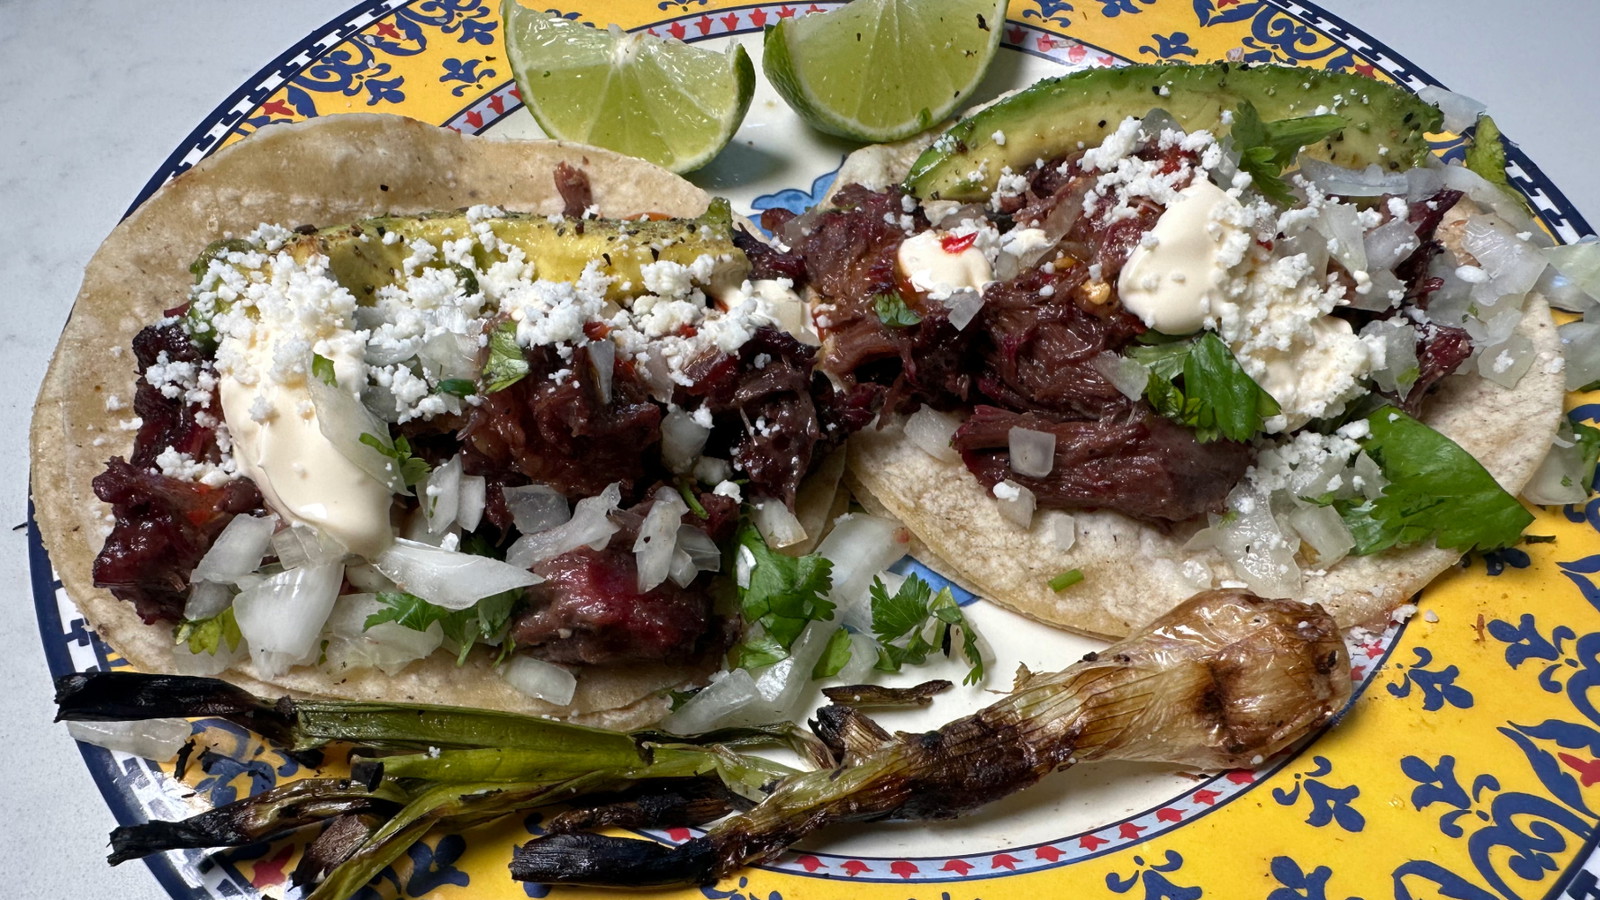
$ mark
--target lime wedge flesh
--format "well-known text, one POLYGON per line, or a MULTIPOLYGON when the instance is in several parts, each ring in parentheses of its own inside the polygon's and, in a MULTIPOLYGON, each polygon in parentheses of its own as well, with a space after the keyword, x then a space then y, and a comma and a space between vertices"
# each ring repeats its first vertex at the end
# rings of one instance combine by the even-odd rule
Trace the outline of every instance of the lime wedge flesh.
POLYGON ((821 131, 863 141, 895 141, 926 129, 952 112, 980 82, 995 54, 1004 22, 1005 0, 857 0, 835 10, 784 19, 765 34, 763 68, 776 90, 809 125, 821 131))
POLYGON ((524 103, 548 136, 590 144, 648 160, 676 172, 686 172, 706 164, 728 143, 749 109, 754 84, 754 67, 743 48, 733 43, 726 52, 702 49, 644 33, 625 33, 615 27, 602 30, 537 11, 510 0, 503 6, 507 56, 524 103))

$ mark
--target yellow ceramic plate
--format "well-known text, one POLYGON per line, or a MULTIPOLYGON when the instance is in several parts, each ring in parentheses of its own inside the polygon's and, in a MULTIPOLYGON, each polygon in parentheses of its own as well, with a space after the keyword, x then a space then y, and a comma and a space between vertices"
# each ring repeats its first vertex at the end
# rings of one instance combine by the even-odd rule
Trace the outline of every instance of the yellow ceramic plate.
MULTIPOLYGON (((1600 897, 1593 872, 1579 871, 1593 850, 1600 794, 1600 658, 1600 504, 1544 510, 1530 532, 1555 538, 1471 561, 1429 587, 1410 623, 1358 639, 1352 649, 1359 696, 1336 728, 1255 770, 1203 776, 1150 766, 1082 767, 958 823, 856 826, 713 886, 669 896, 717 898, 942 898, 952 900, 1126 895, 1137 900, 1403 898, 1600 897)), ((347 112, 395 112, 473 133, 536 137, 505 67, 495 0, 389 0, 362 4, 306 38, 240 88, 177 148, 144 195, 212 151, 269 123, 347 112)), ((1416 88, 1433 82, 1399 55, 1310 5, 1279 0, 1013 0, 996 64, 976 95, 979 101, 1062 70, 1136 62, 1232 59, 1353 70, 1416 88)), ((85 757, 119 819, 177 818, 310 773, 231 724, 200 723, 205 747, 180 780, 156 764, 86 747, 85 757)), ((763 82, 735 143, 693 178, 748 213, 775 206, 801 210, 822 196, 849 145, 805 129, 763 82)), ((541 898, 552 889, 510 881, 504 869, 513 847, 539 831, 537 815, 464 834, 431 834, 360 897, 541 898)), ((566 0, 568 17, 711 43, 739 41, 757 55, 763 25, 837 4, 751 4, 708 0, 566 0)), ((286 843, 156 856, 150 868, 175 898, 282 897, 296 847, 286 843)), ((85 628, 32 533, 36 604, 53 674, 120 664, 85 628)), ((998 650, 1001 672, 1020 660, 1036 670, 1059 668, 1089 647, 976 601, 968 609, 998 650)), ((1568 242, 1590 230, 1558 191, 1512 147, 1510 171, 1554 236, 1568 242)), ((985 699, 977 692, 953 703, 941 700, 927 721, 893 727, 927 727, 985 699)), ((1574 418, 1600 420, 1600 409, 1574 397, 1574 418)), ((558 898, 617 894, 557 888, 558 898)), ((691 836, 682 828, 653 835, 673 843, 691 836)), ((1460 153, 1459 142, 1445 139, 1440 154, 1460 153)))

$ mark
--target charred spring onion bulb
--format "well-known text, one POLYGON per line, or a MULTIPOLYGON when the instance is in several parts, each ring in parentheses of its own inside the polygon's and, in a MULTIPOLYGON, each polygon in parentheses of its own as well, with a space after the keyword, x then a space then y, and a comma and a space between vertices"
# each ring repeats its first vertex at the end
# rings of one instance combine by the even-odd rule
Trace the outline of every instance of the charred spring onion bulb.
POLYGON ((549 832, 517 850, 510 869, 518 880, 635 886, 706 883, 752 862, 768 859, 818 829, 853 820, 954 818, 1075 763, 1107 759, 1160 761, 1211 769, 1252 766, 1328 722, 1349 698, 1348 662, 1338 628, 1320 607, 1228 590, 1200 593, 1131 637, 1054 674, 1020 673, 1012 694, 972 715, 925 734, 888 733, 854 706, 835 704, 818 711, 814 738, 791 726, 727 730, 691 737, 644 731, 627 735, 500 713, 398 704, 265 701, 215 679, 105 673, 67 676, 58 682, 59 720, 95 721, 214 715, 243 725, 301 755, 337 741, 356 746, 351 778, 301 780, 184 820, 122 827, 112 834, 112 863, 168 849, 236 846, 326 822, 295 872, 296 883, 321 882, 308 900, 343 898, 356 892, 432 827, 465 828, 510 813, 561 802, 578 807, 551 818, 549 832), (674 847, 586 832, 607 825, 703 824, 753 802, 749 811, 717 821, 704 836, 674 847), (798 773, 741 748, 786 743, 819 767, 798 773))

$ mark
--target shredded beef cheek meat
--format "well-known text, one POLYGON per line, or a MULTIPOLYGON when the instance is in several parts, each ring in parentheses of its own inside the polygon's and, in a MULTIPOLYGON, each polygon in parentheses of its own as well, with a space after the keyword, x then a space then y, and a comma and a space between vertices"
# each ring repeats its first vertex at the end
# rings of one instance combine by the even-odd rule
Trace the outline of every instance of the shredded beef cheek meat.
POLYGON ((1146 329, 1135 316, 1108 306, 1089 313, 1070 297, 1074 288, 1085 280, 1084 266, 1049 274, 1036 269, 1008 282, 997 283, 986 290, 980 330, 988 338, 979 385, 983 395, 994 404, 1018 411, 1041 410, 1069 416, 1098 417, 1128 408, 1130 401, 1093 366, 1093 360, 1102 353, 1115 350, 1146 329), (1040 293, 1044 286, 1053 288, 1048 297, 1040 293))
MULTIPOLYGON (((185 605, 190 573, 234 515, 262 509, 264 500, 252 482, 242 478, 214 488, 165 476, 155 469, 155 459, 169 447, 196 460, 217 462, 221 456, 214 428, 199 423, 197 409, 180 396, 168 397, 143 377, 153 364, 185 362, 203 367, 210 365, 178 323, 147 326, 132 341, 139 375, 133 405, 142 422, 130 459, 114 458, 92 484, 97 497, 112 506, 113 528, 92 566, 95 583, 133 605, 145 623, 180 620, 185 605)), ((220 410, 214 395, 210 409, 220 410)))
POLYGON ((1227 494, 1249 466, 1253 454, 1248 444, 1225 441, 1200 443, 1188 429, 1155 415, 1146 407, 1134 407, 1120 415, 1089 421, 1056 421, 1042 415, 979 406, 957 431, 952 444, 986 489, 1008 479, 1033 491, 1040 506, 1062 508, 1112 509, 1149 522, 1176 522, 1223 509, 1227 494), (1051 433, 1057 440, 1052 473, 1042 479, 1019 476, 1010 469, 1007 449, 1011 427, 1051 433))
POLYGON ((582 219, 594 204, 591 185, 586 172, 563 161, 557 164, 553 173, 553 177, 556 188, 563 201, 563 216, 575 219, 582 219))
POLYGON ((261 494, 248 479, 233 480, 217 488, 165 476, 115 457, 104 471, 91 482, 97 497, 112 506, 116 524, 92 567, 95 584, 108 589, 119 599, 132 603, 144 623, 181 620, 189 587, 189 575, 233 516, 262 508, 261 494))
MULTIPOLYGON (((639 593, 633 545, 641 522, 653 501, 648 501, 615 516, 621 527, 602 551, 584 547, 531 566, 545 581, 526 589, 526 602, 514 617, 511 634, 520 649, 546 661, 587 665, 647 662, 683 662, 726 648, 724 631, 715 617, 705 572, 684 588, 669 580, 645 593, 639 593)), ((704 530, 715 540, 726 541, 737 524, 738 506, 730 498, 704 493, 699 498, 707 512, 707 519, 686 513, 684 523, 704 530)))
MULTIPOLYGON (((481 404, 472 410, 462 434, 465 470, 499 485, 545 483, 572 499, 597 495, 613 482, 621 481, 625 501, 636 499, 647 474, 656 474, 647 461, 657 456, 650 450, 660 442, 661 409, 649 399, 648 390, 630 363, 614 364, 610 400, 602 398, 586 348, 577 348, 568 360, 561 359, 553 347, 541 346, 523 352, 530 369, 526 377, 501 390, 483 394, 481 404), (551 376, 564 368, 571 372, 558 383, 551 376)), ((495 521, 501 528, 510 523, 495 521)))

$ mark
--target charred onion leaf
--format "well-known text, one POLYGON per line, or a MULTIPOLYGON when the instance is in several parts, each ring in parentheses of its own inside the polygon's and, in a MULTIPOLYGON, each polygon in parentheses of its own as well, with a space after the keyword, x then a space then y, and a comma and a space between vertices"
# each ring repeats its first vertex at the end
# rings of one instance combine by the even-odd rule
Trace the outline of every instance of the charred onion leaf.
POLYGON ((1295 199, 1281 176, 1284 168, 1294 161, 1302 147, 1318 143, 1343 131, 1350 123, 1343 116, 1328 114, 1301 117, 1264 123, 1252 103, 1245 101, 1234 111, 1230 134, 1233 148, 1239 153, 1239 169, 1252 175, 1252 185, 1266 197, 1282 204, 1291 204, 1295 199))
POLYGON ((1534 517, 1511 495, 1503 490, 1483 466, 1455 442, 1394 407, 1384 407, 1366 418, 1371 434, 1361 441, 1362 449, 1378 464, 1388 482, 1376 500, 1339 500, 1334 505, 1355 539, 1354 555, 1367 555, 1398 546, 1406 546, 1432 538, 1440 548, 1481 552, 1514 545, 1534 517))
POLYGON ((1261 431, 1265 418, 1281 413, 1279 404, 1245 372, 1225 343, 1214 333, 1207 331, 1188 341, 1128 347, 1127 354, 1150 370, 1145 396, 1159 415, 1194 429, 1198 441, 1207 442, 1223 438, 1235 441, 1248 441, 1261 431))
POLYGON ((116 828, 109 837, 112 849, 108 859, 112 865, 166 850, 241 846, 308 825, 349 814, 364 813, 394 814, 404 804, 404 794, 391 786, 371 790, 349 779, 311 778, 285 784, 176 822, 155 821, 116 828))
POLYGON ((541 882, 577 882, 626 886, 707 883, 750 862, 771 857, 820 828, 843 822, 954 817, 1041 780, 1047 773, 1083 761, 1113 759, 1162 761, 1213 769, 1240 767, 1276 753, 1327 721, 1350 699, 1348 660, 1338 625, 1318 605, 1259 599, 1242 591, 1221 590, 1198 594, 1139 633, 1054 675, 1023 673, 1011 694, 985 709, 930 733, 891 735, 848 706, 827 707, 828 733, 848 754, 844 765, 792 776, 749 812, 721 821, 703 837, 672 847, 636 840, 569 835, 539 837, 517 850, 510 869, 517 879, 541 882))
POLYGON ((951 688, 953 683, 942 679, 935 679, 909 687, 899 688, 868 684, 849 685, 824 688, 823 693, 831 702, 855 707, 866 706, 885 706, 889 707, 928 706, 932 701, 933 696, 951 688))

